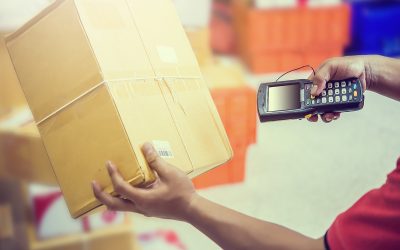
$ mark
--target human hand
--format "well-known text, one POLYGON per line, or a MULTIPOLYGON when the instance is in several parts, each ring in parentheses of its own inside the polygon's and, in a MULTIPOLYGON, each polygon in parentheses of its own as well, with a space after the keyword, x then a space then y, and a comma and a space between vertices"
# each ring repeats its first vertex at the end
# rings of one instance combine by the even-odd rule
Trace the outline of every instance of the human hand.
POLYGON ((168 219, 185 220, 189 214, 190 207, 193 200, 198 196, 191 181, 184 172, 166 162, 159 156, 154 148, 151 144, 147 143, 142 147, 143 153, 149 165, 156 173, 157 178, 156 181, 146 188, 133 187, 122 178, 117 169, 117 167, 110 162, 107 163, 107 168, 115 190, 119 197, 114 197, 107 193, 103 192, 100 186, 94 180, 92 184, 94 194, 97 199, 111 210, 136 212, 149 217, 156 217, 168 219))
MULTIPOLYGON (((345 57, 333 58, 329 59, 322 64, 317 70, 315 75, 311 75, 309 78, 313 83, 314 85, 311 91, 312 96, 317 96, 321 94, 326 85, 329 80, 340 80, 348 78, 356 77, 361 81, 364 92, 367 88, 368 78, 368 65, 365 60, 365 57, 361 56, 353 56, 349 57, 345 57)), ((340 113, 334 112, 336 113, 326 113, 321 115, 321 119, 325 122, 328 123, 334 120, 336 120, 340 117, 340 113)), ((312 122, 318 122, 318 115, 312 115, 308 120, 312 122)))

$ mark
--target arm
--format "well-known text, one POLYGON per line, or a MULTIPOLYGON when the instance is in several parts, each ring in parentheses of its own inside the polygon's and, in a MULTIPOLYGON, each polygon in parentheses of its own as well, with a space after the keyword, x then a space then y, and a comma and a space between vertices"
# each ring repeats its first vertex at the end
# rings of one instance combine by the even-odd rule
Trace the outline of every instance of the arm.
MULTIPOLYGON (((325 87, 328 80, 339 80, 354 77, 359 78, 362 83, 364 90, 369 90, 400 101, 400 60, 380 56, 372 55, 370 56, 354 56, 334 58, 325 61, 317 70, 315 76, 311 75, 309 79, 312 80, 315 85, 312 90, 312 94, 316 96, 320 94, 325 87)), ((339 113, 329 113, 322 115, 323 121, 328 122, 338 119, 340 115, 339 113)), ((308 120, 316 122, 318 120, 318 116, 314 116, 308 120)))
POLYGON ((256 219, 231 210, 207 200, 197 194, 191 181, 183 172, 165 162, 156 152, 150 144, 144 144, 143 152, 152 169, 157 172, 158 178, 151 186, 145 189, 133 187, 123 180, 115 166, 108 164, 108 170, 116 192, 125 199, 115 197, 103 192, 97 183, 93 181, 93 188, 96 198, 110 209, 115 210, 136 212, 149 216, 179 220, 187 222, 193 225, 224 249, 256 249, 305 250, 324 250, 323 239, 315 240, 278 225, 256 219))

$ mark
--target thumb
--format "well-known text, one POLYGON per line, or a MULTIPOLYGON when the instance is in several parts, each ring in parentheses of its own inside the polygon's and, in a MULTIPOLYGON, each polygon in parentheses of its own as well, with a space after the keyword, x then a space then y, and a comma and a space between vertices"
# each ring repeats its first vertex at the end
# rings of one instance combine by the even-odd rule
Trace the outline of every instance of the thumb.
POLYGON ((155 171, 156 171, 160 178, 162 179, 166 178, 169 172, 168 169, 169 165, 165 160, 161 158, 151 143, 145 143, 142 148, 142 151, 144 155, 146 160, 151 168, 155 171))
POLYGON ((332 63, 328 62, 322 65, 317 71, 315 75, 310 77, 309 79, 313 82, 314 85, 311 91, 312 96, 317 96, 321 94, 324 89, 325 89, 327 81, 331 80, 332 74, 331 72, 334 70, 334 66, 332 63))

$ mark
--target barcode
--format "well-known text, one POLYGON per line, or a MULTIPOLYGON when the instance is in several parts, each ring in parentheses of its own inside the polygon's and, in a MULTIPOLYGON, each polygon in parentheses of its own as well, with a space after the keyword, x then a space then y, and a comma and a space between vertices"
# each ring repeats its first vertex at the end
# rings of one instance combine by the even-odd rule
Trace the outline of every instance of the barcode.
POLYGON ((174 157, 170 143, 167 141, 153 141, 153 144, 155 148, 159 155, 163 158, 172 158, 174 157))
POLYGON ((158 152, 161 157, 173 157, 173 155, 171 151, 163 150, 159 150, 158 152))

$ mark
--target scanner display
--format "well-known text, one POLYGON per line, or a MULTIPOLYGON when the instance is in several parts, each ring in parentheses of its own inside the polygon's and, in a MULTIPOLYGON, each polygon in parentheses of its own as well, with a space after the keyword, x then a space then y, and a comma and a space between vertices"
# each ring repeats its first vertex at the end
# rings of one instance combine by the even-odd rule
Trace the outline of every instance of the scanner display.
POLYGON ((269 112, 277 111, 301 109, 300 92, 301 88, 300 84, 291 84, 293 85, 277 86, 271 86, 268 90, 268 104, 267 108, 269 112))

